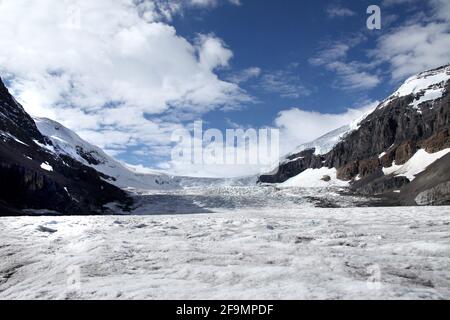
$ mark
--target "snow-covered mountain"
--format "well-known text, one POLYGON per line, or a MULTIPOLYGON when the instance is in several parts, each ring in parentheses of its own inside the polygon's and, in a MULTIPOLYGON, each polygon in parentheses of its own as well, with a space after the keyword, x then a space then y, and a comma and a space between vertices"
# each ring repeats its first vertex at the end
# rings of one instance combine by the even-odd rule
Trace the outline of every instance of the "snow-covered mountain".
POLYGON ((157 189, 165 189, 178 187, 179 183, 175 178, 162 174, 146 174, 138 173, 133 167, 123 164, 106 154, 102 149, 87 142, 80 137, 74 132, 55 121, 44 118, 33 118, 36 124, 38 129, 42 135, 50 139, 53 146, 52 152, 59 155, 66 155, 108 176, 107 181, 112 184, 125 189, 129 188, 150 190, 157 189))
MULTIPOLYGON (((377 108, 383 108, 394 100, 403 97, 413 95, 415 100, 408 105, 420 112, 419 105, 426 102, 434 101, 441 98, 444 95, 446 82, 450 79, 450 65, 446 67, 424 72, 411 77, 404 82, 401 87, 379 105, 377 108)), ((347 125, 343 126, 324 135, 311 142, 300 145, 286 157, 287 161, 290 156, 300 153, 305 150, 314 149, 316 155, 323 155, 329 152, 350 133, 358 129, 361 122, 376 110, 372 110, 366 113, 360 118, 347 125)))
POLYGON ((448 65, 443 67, 423 72, 413 76, 408 79, 401 85, 399 89, 386 99, 378 108, 383 108, 396 99, 404 97, 411 96, 414 98, 412 102, 410 102, 408 106, 413 108, 419 112, 421 112, 419 106, 426 102, 432 102, 442 98, 446 90, 445 87, 450 78, 450 65, 448 65))
POLYGON ((308 150, 315 149, 314 155, 323 155, 329 152, 340 142, 348 135, 359 128, 361 122, 371 114, 375 110, 373 109, 366 112, 361 116, 353 121, 349 124, 341 127, 330 132, 322 136, 311 142, 303 144, 299 146, 283 160, 288 160, 293 156, 303 151, 308 150))
POLYGON ((306 150, 315 149, 315 155, 322 155, 327 153, 332 150, 335 145, 341 141, 343 137, 351 131, 351 125, 347 125, 332 131, 322 136, 311 142, 303 144, 297 147, 294 151, 289 154, 287 158, 306 150))
POLYGON ((390 96, 371 113, 354 125, 343 127, 328 134, 311 143, 300 147, 283 162, 278 169, 271 173, 261 176, 259 181, 265 183, 279 183, 305 185, 305 180, 317 179, 324 183, 340 185, 335 179, 349 182, 354 190, 369 195, 382 194, 391 196, 395 193, 401 204, 425 204, 450 203, 450 170, 446 170, 450 165, 450 64, 439 68, 421 73, 408 79, 390 96))

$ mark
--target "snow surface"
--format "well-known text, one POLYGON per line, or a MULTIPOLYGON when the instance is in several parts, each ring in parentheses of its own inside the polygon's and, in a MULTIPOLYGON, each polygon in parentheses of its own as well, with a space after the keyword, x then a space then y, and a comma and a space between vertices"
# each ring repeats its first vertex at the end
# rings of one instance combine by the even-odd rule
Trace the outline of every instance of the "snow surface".
POLYGON ((384 175, 388 175, 392 174, 396 176, 403 176, 407 178, 411 181, 415 180, 415 176, 426 170, 429 166, 449 153, 450 153, 450 148, 431 154, 422 149, 416 152, 416 153, 408 162, 403 165, 396 165, 395 160, 391 167, 387 168, 383 168, 384 175))
POLYGON ((398 208, 318 209, 314 208, 225 211, 214 214, 160 216, 90 217, 23 217, 1 218, 2 241, 0 247, 0 299, 450 299, 450 207, 398 208))
POLYGON ((389 175, 394 174, 394 173, 402 168, 402 165, 396 165, 396 163, 394 160, 393 163, 391 167, 384 168, 382 169, 384 174, 387 175, 389 175))
POLYGON ((294 187, 311 188, 335 186, 340 186, 344 187, 349 185, 349 183, 341 180, 337 179, 337 170, 334 168, 328 168, 324 167, 319 169, 308 169, 296 176, 279 185, 279 186, 284 187, 294 187), (322 180, 324 176, 328 176, 332 179, 327 182, 322 180))
POLYGON ((448 67, 438 70, 430 71, 413 76, 406 80, 404 84, 394 93, 394 96, 401 97, 406 96, 412 94, 416 94, 428 89, 434 86, 450 80, 450 66, 446 66, 448 67))

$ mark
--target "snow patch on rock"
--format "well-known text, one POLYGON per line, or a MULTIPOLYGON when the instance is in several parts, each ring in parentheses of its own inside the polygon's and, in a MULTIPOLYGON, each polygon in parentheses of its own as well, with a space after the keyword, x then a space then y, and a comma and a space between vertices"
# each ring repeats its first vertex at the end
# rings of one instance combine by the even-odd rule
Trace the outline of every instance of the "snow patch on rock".
POLYGON ((425 102, 432 101, 434 101, 441 98, 442 97, 444 93, 444 89, 430 89, 432 90, 428 90, 421 96, 412 103, 409 105, 414 108, 418 110, 420 105, 425 102))
POLYGON ((450 148, 431 154, 422 149, 416 152, 416 153, 408 162, 403 165, 396 165, 395 160, 391 167, 387 168, 383 168, 384 175, 388 175, 392 174, 396 176, 403 176, 407 178, 411 181, 413 181, 417 175, 426 170, 429 166, 449 153, 450 153, 450 148))
POLYGON ((51 172, 53 172, 53 167, 46 162, 43 163, 39 166, 44 170, 51 172))
POLYGON ((428 89, 433 86, 443 83, 450 80, 450 66, 441 69, 430 71, 413 76, 408 79, 393 95, 399 97, 407 96, 411 94, 417 94, 423 91, 428 89))
POLYGON ((54 153, 56 152, 54 147, 53 146, 40 143, 38 140, 34 140, 33 138, 33 141, 35 144, 48 152, 55 154, 54 153))
POLYGON ((5 138, 7 139, 11 139, 23 145, 28 146, 27 144, 15 137, 9 133, 2 131, 0 131, 0 136, 2 136, 4 141, 6 141, 5 138))
POLYGON ((308 169, 296 176, 279 185, 282 187, 298 187, 311 188, 322 187, 337 186, 346 187, 350 183, 337 179, 337 170, 334 168, 328 168, 324 167, 319 169, 308 169), (332 179, 329 181, 325 181, 324 177, 329 176, 332 179))

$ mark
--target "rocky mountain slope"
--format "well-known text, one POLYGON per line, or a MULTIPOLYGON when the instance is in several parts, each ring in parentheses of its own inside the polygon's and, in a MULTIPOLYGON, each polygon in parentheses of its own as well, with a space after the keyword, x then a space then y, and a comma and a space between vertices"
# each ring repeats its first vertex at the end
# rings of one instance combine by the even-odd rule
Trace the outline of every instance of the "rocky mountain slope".
MULTIPOLYGON (((280 166, 277 171, 260 177, 259 181, 265 183, 283 183, 307 170, 325 168, 336 169, 336 179, 350 182, 353 189, 359 193, 371 195, 380 194, 393 198, 401 204, 441 204, 450 203, 450 192, 448 181, 450 181, 450 171, 444 168, 449 166, 447 155, 450 151, 450 122, 449 118, 450 106, 450 65, 424 72, 409 79, 392 95, 377 107, 375 111, 362 120, 354 130, 346 132, 327 154, 318 154, 314 147, 289 156, 280 166), (442 173, 436 178, 436 172, 442 173)), ((323 177, 327 180, 331 177, 323 177)))
POLYGON ((55 146, 51 140, 41 134, 32 118, 25 112, 23 107, 10 95, 0 78, 0 175, 1 179, 0 188, 0 215, 20 214, 28 212, 56 212, 60 214, 74 214, 78 215, 91 214, 101 214, 109 211, 104 205, 114 201, 124 206, 128 205, 130 200, 123 191, 107 182, 109 177, 97 171, 74 158, 67 155, 55 153, 55 146))
POLYGON ((107 181, 118 187, 126 189, 128 188, 150 190, 157 189, 157 190, 174 188, 179 185, 175 178, 162 174, 157 173, 153 174, 142 174, 137 172, 106 154, 102 149, 87 142, 81 138, 74 132, 59 123, 49 119, 41 118, 33 118, 40 133, 51 141, 53 146, 53 152, 57 155, 70 157, 85 165, 90 167, 107 176, 107 181))

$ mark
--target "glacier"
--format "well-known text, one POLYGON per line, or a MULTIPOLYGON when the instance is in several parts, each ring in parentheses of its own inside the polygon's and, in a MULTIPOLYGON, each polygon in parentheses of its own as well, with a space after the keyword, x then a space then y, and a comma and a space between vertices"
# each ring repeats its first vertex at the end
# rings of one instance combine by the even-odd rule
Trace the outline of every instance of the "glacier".
POLYGON ((449 207, 441 207, 324 209, 309 207, 295 209, 288 207, 232 210, 224 209, 212 214, 187 214, 151 216, 30 217, 0 218, 2 237, 0 248, 0 299, 276 299, 450 299, 450 250, 449 207))

